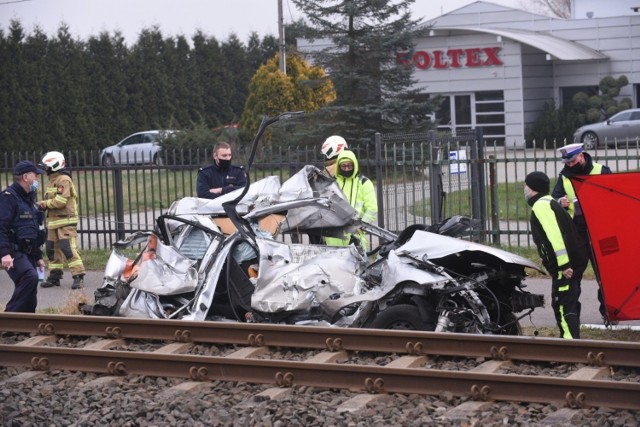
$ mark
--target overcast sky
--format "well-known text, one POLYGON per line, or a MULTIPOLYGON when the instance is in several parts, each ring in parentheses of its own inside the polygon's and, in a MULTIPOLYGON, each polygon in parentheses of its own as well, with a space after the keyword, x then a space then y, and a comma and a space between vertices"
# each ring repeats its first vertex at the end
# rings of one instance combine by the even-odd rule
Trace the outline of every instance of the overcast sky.
MULTIPOLYGON (((208 35, 213 35, 219 40, 226 40, 231 33, 235 33, 241 41, 246 42, 250 33, 255 30, 261 37, 268 34, 277 36, 278 0, 0 0, 0 29, 6 32, 12 19, 20 20, 27 33, 31 33, 37 24, 47 35, 54 36, 61 23, 66 23, 69 27, 72 35, 84 39, 91 35, 96 35, 104 31, 111 33, 119 29, 129 44, 135 43, 141 29, 158 25, 164 36, 183 34, 189 39, 199 29, 208 35)), ((431 19, 471 3, 476 0, 416 0, 413 7, 413 18, 431 19)), ((283 0, 283 13, 285 23, 298 19, 302 16, 295 8, 291 0, 283 0)), ((516 8, 521 8, 522 0, 491 0, 491 2, 516 8)))

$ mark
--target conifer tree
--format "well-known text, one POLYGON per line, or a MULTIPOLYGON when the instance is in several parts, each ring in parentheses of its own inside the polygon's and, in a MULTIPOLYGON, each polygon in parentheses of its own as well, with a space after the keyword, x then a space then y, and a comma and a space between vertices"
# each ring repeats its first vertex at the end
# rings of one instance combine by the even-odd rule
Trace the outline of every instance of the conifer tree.
POLYGON ((428 127, 427 114, 433 110, 434 105, 412 87, 415 83, 412 66, 396 60, 397 52, 413 52, 416 38, 426 31, 411 16, 409 7, 414 0, 292 0, 304 14, 308 22, 307 37, 315 41, 319 50, 314 49, 312 56, 313 62, 327 70, 336 88, 337 98, 333 104, 320 110, 323 114, 316 120, 325 122, 323 133, 331 132, 347 136, 352 140, 370 140, 373 133, 378 131, 387 132, 402 130, 418 131, 428 127), (330 123, 333 129, 327 128, 330 123), (321 43, 324 39, 329 43, 321 43))

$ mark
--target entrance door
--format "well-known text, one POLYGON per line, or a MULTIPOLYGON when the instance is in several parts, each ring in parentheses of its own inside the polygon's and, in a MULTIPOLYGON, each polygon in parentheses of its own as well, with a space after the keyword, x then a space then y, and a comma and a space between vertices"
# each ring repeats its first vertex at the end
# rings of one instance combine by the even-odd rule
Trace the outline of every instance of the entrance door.
POLYGON ((441 105, 436 117, 439 121, 438 129, 450 130, 454 136, 458 130, 467 129, 474 127, 474 105, 472 102, 472 94, 458 94, 454 95, 445 96, 444 102, 441 105))

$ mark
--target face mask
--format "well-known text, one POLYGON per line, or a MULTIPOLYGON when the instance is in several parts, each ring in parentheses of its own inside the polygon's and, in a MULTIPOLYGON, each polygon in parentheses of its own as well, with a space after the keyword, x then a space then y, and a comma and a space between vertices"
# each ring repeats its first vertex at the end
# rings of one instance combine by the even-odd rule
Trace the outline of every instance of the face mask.
POLYGON ((528 191, 527 192, 527 188, 524 188, 524 197, 526 201, 529 201, 530 197, 530 195, 528 191))
POLYGON ((39 181, 35 180, 31 183, 30 187, 30 191, 33 192, 37 191, 37 190, 39 187, 39 181))
POLYGON ((572 173, 576 174, 580 174, 584 173, 585 165, 578 163, 576 163, 576 164, 570 167, 567 167, 568 170, 572 173))
POLYGON ((231 160, 219 159, 217 159, 218 165, 219 168, 225 170, 229 168, 231 164, 231 160))
POLYGON ((347 171, 340 170, 340 175, 346 177, 351 177, 353 175, 354 169, 347 171))

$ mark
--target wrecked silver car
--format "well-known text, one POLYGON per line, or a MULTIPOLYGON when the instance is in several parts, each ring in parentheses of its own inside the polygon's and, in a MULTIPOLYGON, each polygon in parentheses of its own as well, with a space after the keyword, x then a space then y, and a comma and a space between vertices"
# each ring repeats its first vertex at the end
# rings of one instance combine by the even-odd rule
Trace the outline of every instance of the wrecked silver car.
POLYGON ((282 184, 277 177, 269 177, 213 200, 186 198, 177 201, 158 219, 156 231, 138 232, 115 245, 106 269, 103 285, 96 291, 95 304, 81 307, 86 314, 166 319, 209 320, 402 329, 491 334, 518 334, 518 320, 544 304, 543 297, 524 291, 525 268, 539 269, 535 263, 512 253, 458 238, 442 235, 465 227, 464 218, 456 218, 441 226, 411 226, 398 235, 361 221, 335 182, 313 166, 307 166, 282 184), (367 231, 376 247, 375 255, 367 254, 357 244, 341 247, 307 243, 328 236, 341 236, 358 228, 367 231), (141 244, 143 248, 134 260, 123 256, 123 250, 141 244), (291 236, 306 234, 303 243, 293 243, 291 236))

